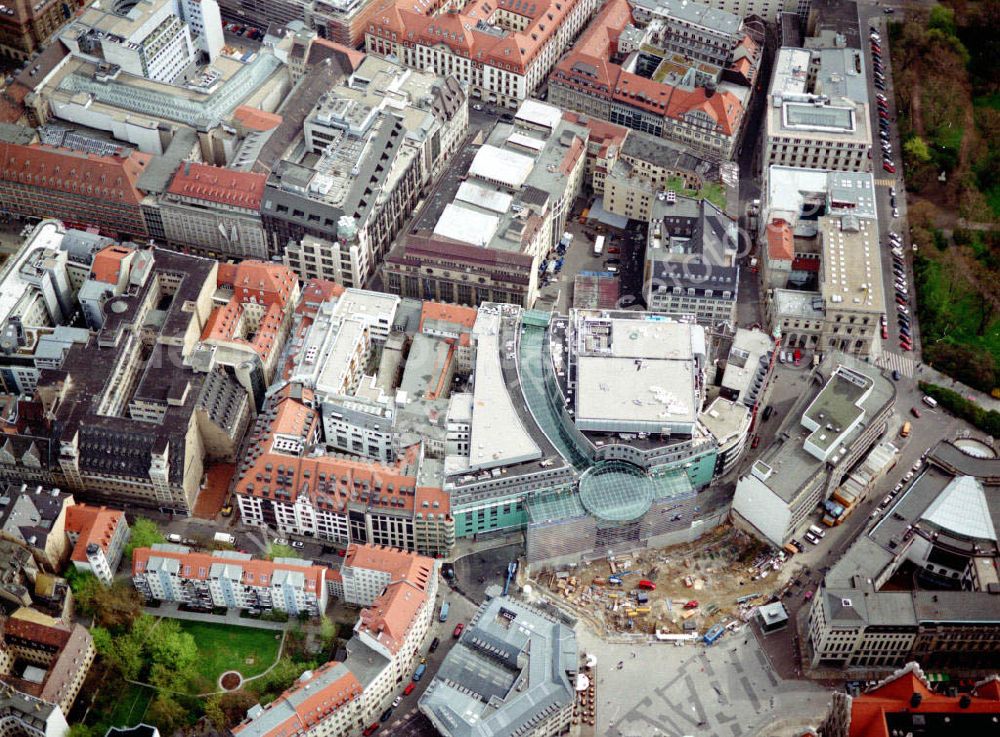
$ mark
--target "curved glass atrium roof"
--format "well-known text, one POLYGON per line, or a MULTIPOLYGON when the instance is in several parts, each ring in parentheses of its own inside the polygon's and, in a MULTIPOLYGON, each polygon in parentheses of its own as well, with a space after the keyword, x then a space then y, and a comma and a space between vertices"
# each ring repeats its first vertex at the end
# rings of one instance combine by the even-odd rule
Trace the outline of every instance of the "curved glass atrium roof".
POLYGON ((610 461, 595 465, 582 476, 579 483, 580 500, 589 513, 598 518, 609 521, 630 521, 638 518, 647 512, 653 502, 655 482, 648 475, 635 465, 620 461, 610 461))

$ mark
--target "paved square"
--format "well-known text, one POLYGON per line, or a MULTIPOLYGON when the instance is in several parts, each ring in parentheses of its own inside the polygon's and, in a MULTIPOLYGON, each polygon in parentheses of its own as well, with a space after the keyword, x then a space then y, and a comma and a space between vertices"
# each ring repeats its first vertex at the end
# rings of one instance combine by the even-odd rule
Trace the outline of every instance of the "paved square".
POLYGON ((604 642, 581 626, 578 630, 581 651, 596 654, 598 661, 597 714, 596 734, 611 737, 710 737, 746 737, 787 733, 782 722, 816 725, 825 712, 830 693, 807 681, 784 681, 776 674, 749 628, 727 634, 712 647, 688 644, 679 647, 669 643, 611 644, 604 642))

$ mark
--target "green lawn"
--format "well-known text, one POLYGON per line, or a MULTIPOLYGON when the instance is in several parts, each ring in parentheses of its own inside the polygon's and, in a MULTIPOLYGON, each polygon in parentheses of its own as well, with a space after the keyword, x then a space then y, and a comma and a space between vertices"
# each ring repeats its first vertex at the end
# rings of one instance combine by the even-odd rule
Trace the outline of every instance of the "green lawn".
POLYGON ((725 189, 723 185, 715 183, 709 183, 700 190, 686 189, 684 188, 682 179, 678 177, 671 177, 665 184, 665 189, 671 189, 676 191, 680 195, 695 198, 702 198, 707 200, 725 212, 726 206, 726 198, 725 189))
POLYGON ((246 678, 262 673, 277 659, 281 632, 198 622, 180 621, 181 629, 194 637, 199 653, 198 672, 211 686, 215 685, 219 675, 230 670, 237 670, 246 678))
POLYGON ((108 717, 108 725, 117 727, 130 726, 141 723, 147 710, 155 695, 155 690, 132 684, 126 684, 124 692, 116 702, 115 706, 108 717))

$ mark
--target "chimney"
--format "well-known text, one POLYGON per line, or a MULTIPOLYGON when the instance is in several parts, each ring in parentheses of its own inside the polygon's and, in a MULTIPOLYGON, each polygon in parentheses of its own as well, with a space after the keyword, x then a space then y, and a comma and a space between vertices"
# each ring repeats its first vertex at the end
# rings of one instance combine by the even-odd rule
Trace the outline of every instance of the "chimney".
POLYGON ((922 700, 922 696, 920 693, 914 692, 910 699, 910 707, 913 709, 917 709, 920 705, 922 700))

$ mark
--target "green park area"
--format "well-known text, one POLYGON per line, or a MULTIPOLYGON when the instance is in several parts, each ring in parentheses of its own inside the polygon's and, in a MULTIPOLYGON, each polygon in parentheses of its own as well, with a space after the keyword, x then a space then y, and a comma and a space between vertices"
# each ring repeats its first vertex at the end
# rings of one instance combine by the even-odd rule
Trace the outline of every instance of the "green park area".
POLYGON ((239 671, 244 679, 258 675, 269 668, 276 660, 281 642, 281 632, 211 623, 180 621, 180 631, 191 635, 198 652, 195 668, 200 677, 199 681, 215 684, 222 673, 232 670, 239 671))

